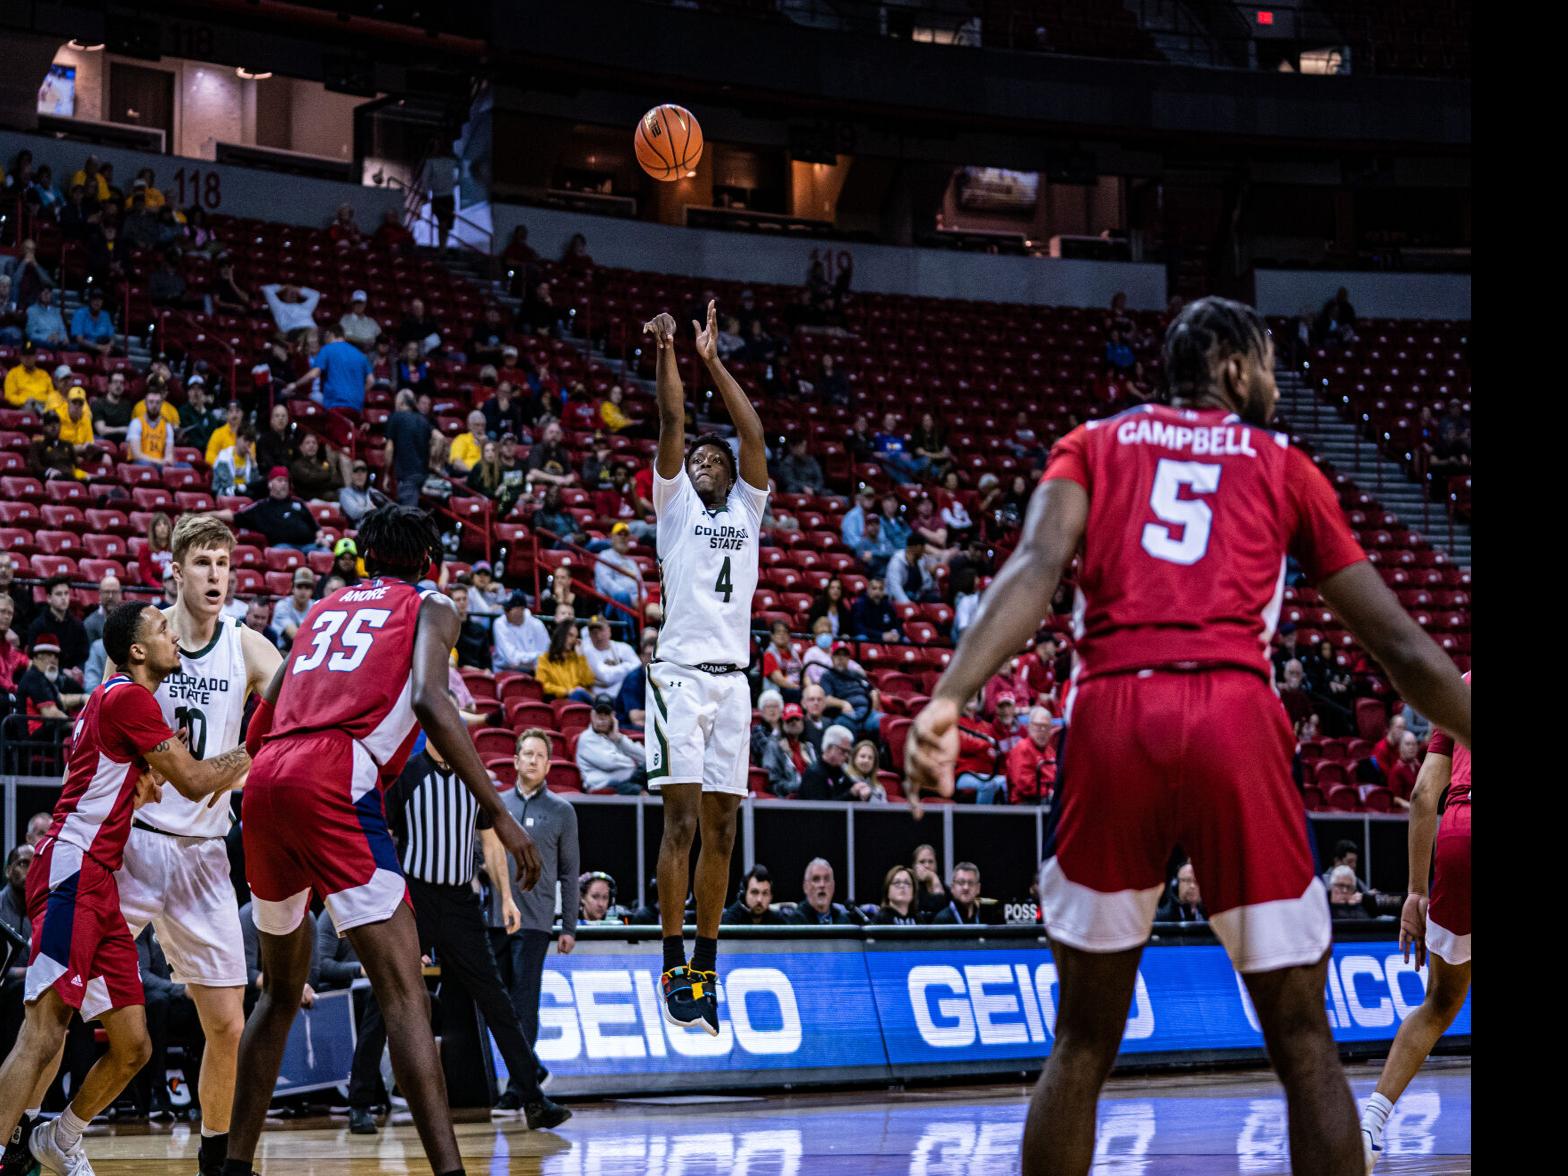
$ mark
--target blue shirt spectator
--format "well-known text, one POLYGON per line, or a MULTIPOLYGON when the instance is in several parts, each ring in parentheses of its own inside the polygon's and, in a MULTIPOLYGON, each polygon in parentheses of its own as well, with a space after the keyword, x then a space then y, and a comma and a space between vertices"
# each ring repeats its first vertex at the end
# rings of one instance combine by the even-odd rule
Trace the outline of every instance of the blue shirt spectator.
POLYGON ((312 362, 312 367, 298 379, 283 387, 282 395, 290 395, 299 387, 320 379, 321 388, 318 402, 328 409, 341 408, 362 413, 373 370, 371 362, 359 348, 343 340, 337 328, 327 328, 323 333, 326 341, 312 362))
POLYGON ((853 550, 858 547, 863 536, 865 518, 874 511, 875 495, 871 489, 867 486, 857 493, 855 506, 845 513, 841 522, 841 537, 845 545, 853 550))
POLYGON ((68 345, 69 339, 64 321, 58 308, 52 304, 52 291, 46 286, 39 292, 38 301, 27 309, 26 338, 39 346, 60 347, 68 345))
POLYGON ((97 346, 113 342, 115 331, 113 321, 107 310, 103 309, 101 296, 97 290, 90 301, 97 304, 96 314, 89 305, 80 306, 73 314, 70 326, 71 340, 97 346))

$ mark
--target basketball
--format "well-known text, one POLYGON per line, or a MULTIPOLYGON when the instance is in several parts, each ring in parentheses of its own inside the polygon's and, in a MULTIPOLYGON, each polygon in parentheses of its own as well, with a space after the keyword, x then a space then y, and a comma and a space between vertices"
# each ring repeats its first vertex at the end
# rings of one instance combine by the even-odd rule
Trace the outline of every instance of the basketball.
POLYGON ((700 126, 692 113, 679 105, 665 104, 650 109, 639 121, 634 136, 635 149, 639 164, 648 175, 659 181, 675 181, 693 174, 702 154, 703 138, 700 126))

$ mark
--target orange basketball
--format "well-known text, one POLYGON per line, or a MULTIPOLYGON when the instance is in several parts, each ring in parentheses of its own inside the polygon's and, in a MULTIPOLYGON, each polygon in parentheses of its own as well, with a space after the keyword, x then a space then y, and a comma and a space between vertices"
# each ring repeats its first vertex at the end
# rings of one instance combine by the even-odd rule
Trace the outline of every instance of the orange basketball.
POLYGON ((703 135, 697 120, 689 111, 679 105, 665 104, 650 109, 639 121, 634 136, 635 149, 639 164, 648 175, 659 181, 675 181, 686 177, 694 172, 703 151, 703 135))

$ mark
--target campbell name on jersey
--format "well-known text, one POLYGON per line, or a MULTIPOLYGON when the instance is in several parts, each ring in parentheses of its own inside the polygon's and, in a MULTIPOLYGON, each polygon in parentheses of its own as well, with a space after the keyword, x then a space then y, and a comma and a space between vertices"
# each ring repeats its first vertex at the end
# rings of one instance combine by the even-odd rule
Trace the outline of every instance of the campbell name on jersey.
MULTIPOLYGON (((162 681, 154 696, 167 723, 175 730, 187 729, 189 749, 195 758, 207 760, 240 745, 248 686, 241 621, 219 617, 212 640, 203 648, 192 652, 181 648, 181 668, 162 681)), ((170 784, 164 783, 159 801, 137 809, 136 818, 164 832, 193 837, 223 837, 232 823, 230 805, 221 801, 209 807, 205 799, 192 802, 170 784)))
POLYGON ((705 507, 684 467, 675 478, 665 479, 655 470, 653 496, 657 517, 657 543, 663 587, 663 621, 656 656, 683 665, 726 664, 744 667, 749 663, 751 606, 757 588, 761 523, 768 493, 738 478, 725 503, 714 510, 705 507))

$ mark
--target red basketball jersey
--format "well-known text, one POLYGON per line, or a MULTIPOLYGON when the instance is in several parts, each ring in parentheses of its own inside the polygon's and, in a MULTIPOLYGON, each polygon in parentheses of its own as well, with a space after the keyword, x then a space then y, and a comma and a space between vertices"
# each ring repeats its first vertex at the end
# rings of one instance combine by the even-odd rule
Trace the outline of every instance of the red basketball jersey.
POLYGON ((418 613, 426 592, 398 579, 378 578, 338 590, 315 605, 294 640, 267 741, 322 731, 340 732, 359 742, 382 770, 383 779, 399 773, 415 736, 416 722, 412 706, 412 664, 418 613))
POLYGON ((173 736, 152 693, 125 675, 115 675, 95 690, 74 724, 72 750, 62 792, 53 809, 53 819, 48 835, 76 852, 57 851, 51 860, 67 874, 77 871, 81 856, 90 856, 111 873, 120 868, 131 822, 136 782, 148 768, 145 753, 173 736))
POLYGON ((1085 487, 1090 499, 1074 615, 1074 682, 1096 675, 1172 665, 1235 665, 1269 675, 1268 647, 1278 620, 1284 592, 1287 551, 1300 562, 1309 580, 1318 581, 1364 558, 1327 480, 1282 434, 1248 424, 1226 410, 1193 410, 1147 405, 1078 427, 1053 448, 1043 479, 1068 478, 1085 487))
MULTIPOLYGON (((1452 759, 1450 781, 1448 792, 1448 805, 1469 804, 1471 799, 1471 750, 1463 745, 1457 744, 1449 734, 1439 729, 1434 731, 1427 747, 1427 753, 1449 755, 1452 759)), ((1471 672, 1467 671, 1462 677, 1466 683, 1471 683, 1471 672)))

